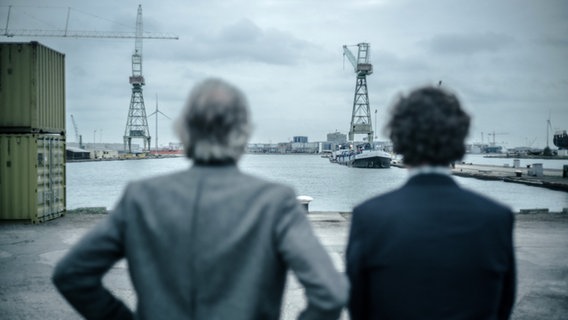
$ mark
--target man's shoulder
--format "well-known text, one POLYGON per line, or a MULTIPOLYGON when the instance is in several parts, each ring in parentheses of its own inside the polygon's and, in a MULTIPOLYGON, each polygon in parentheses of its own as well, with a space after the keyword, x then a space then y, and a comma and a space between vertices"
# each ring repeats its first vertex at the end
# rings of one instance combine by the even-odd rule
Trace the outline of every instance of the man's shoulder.
POLYGON ((216 172, 212 175, 194 171, 196 170, 188 170, 178 171, 158 176, 137 180, 130 183, 128 187, 139 189, 160 190, 165 191, 171 189, 176 189, 185 188, 198 185, 202 188, 205 184, 212 187, 229 188, 244 192, 256 192, 260 194, 268 192, 275 193, 294 194, 295 192, 291 187, 280 183, 270 181, 241 171, 237 169, 225 172, 216 172))
MULTIPOLYGON (((402 187, 371 198, 361 203, 354 208, 354 212, 372 212, 375 214, 381 211, 380 208, 402 208, 413 205, 414 198, 424 198, 423 193, 419 190, 407 188, 407 185, 403 185, 402 187)), ((478 192, 455 185, 451 187, 450 193, 453 198, 462 202, 464 206, 471 206, 485 210, 489 210, 495 212, 511 212, 511 209, 506 205, 478 192)), ((438 201, 444 201, 448 199, 431 199, 428 204, 436 207, 438 201)))
MULTIPOLYGON (((476 207, 483 208, 487 209, 484 211, 499 212, 505 212, 509 213, 512 212, 511 208, 506 205, 495 200, 490 197, 469 189, 460 188, 460 192, 462 196, 468 199, 471 204, 476 204, 476 207)), ((468 205, 465 202, 464 205, 468 205)))
POLYGON ((353 216, 357 215, 361 218, 368 215, 376 217, 382 213, 388 213, 389 210, 383 210, 384 208, 388 208, 399 207, 404 206, 404 191, 399 188, 398 189, 387 192, 383 194, 377 195, 366 200, 360 203, 354 207, 353 212, 353 216))
POLYGON ((455 207, 455 212, 460 214, 471 221, 483 222, 484 221, 490 225, 497 226, 510 226, 514 219, 514 214, 511 208, 507 205, 494 199, 490 195, 486 195, 470 189, 460 187, 454 200, 453 199, 453 204, 455 207))
POLYGON ((389 191, 382 194, 376 195, 358 204, 355 208, 364 208, 377 205, 400 200, 398 199, 404 196, 404 191, 401 187, 394 190, 389 191))
POLYGON ((275 192, 294 193, 293 188, 288 185, 266 179, 252 174, 237 170, 234 175, 225 177, 222 179, 226 178, 228 183, 234 183, 236 188, 241 189, 245 188, 275 192))
POLYGON ((266 180, 266 179, 249 174, 245 173, 241 173, 242 187, 248 188, 259 196, 264 195, 287 197, 296 197, 296 192, 291 186, 277 182, 266 180))
POLYGON ((184 170, 180 171, 177 171, 161 175, 136 179, 129 182, 129 188, 163 188, 178 183, 179 181, 187 179, 187 175, 189 174, 188 170, 184 170))

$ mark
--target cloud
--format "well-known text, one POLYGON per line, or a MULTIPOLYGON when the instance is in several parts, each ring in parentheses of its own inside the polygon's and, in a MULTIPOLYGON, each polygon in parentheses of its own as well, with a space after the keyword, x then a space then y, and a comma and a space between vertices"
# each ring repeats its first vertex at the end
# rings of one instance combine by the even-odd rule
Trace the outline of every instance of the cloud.
POLYGON ((173 45, 171 51, 164 51, 157 48, 155 52, 161 56, 166 54, 168 59, 179 60, 194 60, 202 62, 219 62, 223 63, 246 62, 261 63, 273 65, 297 65, 308 57, 316 55, 317 46, 307 41, 299 39, 290 34, 275 28, 262 28, 249 19, 243 18, 234 23, 226 25, 215 31, 203 30, 196 32, 189 38, 181 38, 179 42, 173 45))
POLYGON ((236 23, 228 26, 222 29, 218 37, 218 40, 228 43, 235 44, 254 45, 258 42, 263 40, 264 35, 262 30, 255 24, 251 21, 247 19, 242 19, 236 23))
POLYGON ((247 19, 242 19, 234 24, 226 26, 214 40, 209 43, 209 48, 219 52, 225 60, 227 58, 233 60, 263 62, 263 63, 283 65, 292 65, 300 61, 305 50, 309 50, 313 46, 305 41, 298 39, 291 35, 276 29, 271 29, 263 30, 251 21, 247 19))
POLYGON ((546 35, 548 36, 543 36, 538 38, 536 41, 538 44, 542 44, 542 45, 560 49, 564 50, 568 49, 568 38, 566 37, 554 36, 546 35))
POLYGON ((497 52, 503 49, 515 41, 513 37, 503 34, 499 34, 490 32, 481 34, 477 33, 471 34, 443 34, 435 36, 427 42, 430 51, 437 54, 464 55, 476 54, 483 52, 497 52))

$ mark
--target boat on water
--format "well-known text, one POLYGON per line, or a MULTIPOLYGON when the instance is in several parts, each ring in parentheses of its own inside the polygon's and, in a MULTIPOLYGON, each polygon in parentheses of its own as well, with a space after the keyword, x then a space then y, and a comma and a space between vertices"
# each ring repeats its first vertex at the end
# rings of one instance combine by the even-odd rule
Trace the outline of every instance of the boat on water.
POLYGON ((392 158, 390 154, 384 151, 372 149, 370 143, 366 143, 358 146, 355 150, 351 149, 341 149, 333 152, 329 158, 330 162, 358 168, 390 168, 392 158))

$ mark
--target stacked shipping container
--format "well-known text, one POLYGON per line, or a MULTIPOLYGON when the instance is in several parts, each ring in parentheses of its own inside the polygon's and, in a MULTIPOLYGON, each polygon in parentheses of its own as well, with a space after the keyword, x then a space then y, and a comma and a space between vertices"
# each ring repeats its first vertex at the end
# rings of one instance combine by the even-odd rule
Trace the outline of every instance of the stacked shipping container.
POLYGON ((36 223, 60 216, 65 212, 66 201, 65 178, 65 82, 64 55, 36 42, 29 43, 0 43, 0 220, 27 220, 36 223))

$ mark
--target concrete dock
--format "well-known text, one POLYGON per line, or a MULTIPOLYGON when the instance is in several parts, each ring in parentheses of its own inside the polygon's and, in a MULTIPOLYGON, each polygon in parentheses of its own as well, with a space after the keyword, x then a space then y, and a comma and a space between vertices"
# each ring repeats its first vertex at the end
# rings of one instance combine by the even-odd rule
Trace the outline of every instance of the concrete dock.
POLYGON ((542 175, 537 175, 533 172, 534 168, 505 166, 485 165, 461 163, 463 164, 456 164, 452 170, 452 174, 457 176, 468 177, 486 180, 499 180, 507 182, 516 183, 562 191, 568 191, 568 177, 563 177, 563 171, 559 169, 542 168, 542 175))
MULTIPOLYGON (((504 166, 464 163, 456 164, 451 171, 453 175, 470 178, 474 178, 484 180, 495 180, 513 183, 525 184, 530 186, 539 187, 568 192, 568 177, 564 177, 563 170, 557 169, 542 168, 542 175, 533 175, 532 170, 535 168, 504 166)), ((400 163, 395 163, 391 166, 400 167, 405 167, 400 163)))
MULTIPOLYGON (((91 227, 107 215, 99 213, 89 213, 85 210, 77 210, 60 218, 37 225, 6 223, 0 224, 0 319, 59 319, 63 320, 80 318, 59 295, 51 283, 50 278, 54 265, 70 247, 74 243, 91 227)), ((518 214, 515 231, 515 245, 518 270, 518 283, 516 304, 513 316, 515 320, 536 319, 559 320, 568 318, 568 214, 518 214)), ((350 214, 334 212, 311 212, 309 218, 316 233, 328 251, 338 269, 344 271, 345 248, 350 222, 350 214)), ((104 280, 105 285, 130 306, 135 306, 136 297, 129 280, 126 263, 120 261, 107 275, 104 280)), ((282 319, 294 319, 305 303, 301 286, 291 276, 287 288, 282 319)), ((349 319, 345 311, 341 319, 349 319)))

